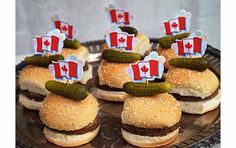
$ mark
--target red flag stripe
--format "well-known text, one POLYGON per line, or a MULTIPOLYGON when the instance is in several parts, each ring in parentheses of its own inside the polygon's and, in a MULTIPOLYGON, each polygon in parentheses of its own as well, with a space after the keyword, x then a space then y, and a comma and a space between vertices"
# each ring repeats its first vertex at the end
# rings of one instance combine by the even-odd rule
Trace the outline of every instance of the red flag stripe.
POLYGON ((113 32, 111 33, 110 34, 110 38, 111 46, 118 46, 117 37, 117 32, 113 32))
POLYGON ((158 61, 154 60, 149 60, 150 66, 150 76, 158 76, 158 61))
POLYGON ((51 50, 54 51, 58 51, 59 38, 55 36, 51 36, 51 50))
POLYGON ((70 61, 68 62, 69 70, 69 77, 77 78, 77 63, 70 61))
POLYGON ((40 37, 38 37, 36 38, 37 42, 37 52, 43 52, 42 47, 42 38, 40 37))
POLYGON ((180 55, 184 55, 184 47, 182 39, 181 41, 177 41, 178 51, 179 56, 180 55))
POLYGON ((193 39, 194 44, 193 51, 196 52, 201 53, 201 38, 195 37, 193 39))
POLYGON ((132 64, 131 66, 133 71, 134 79, 135 80, 141 80, 139 67, 138 64, 132 64))
POLYGON ((56 22, 55 20, 55 26, 57 30, 58 28, 61 32, 61 23, 58 19, 56 22))
POLYGON ((68 25, 68 38, 71 38, 72 40, 73 36, 73 26, 72 25, 68 25))
POLYGON ((165 32, 166 30, 166 35, 171 35, 172 33, 171 32, 170 23, 168 22, 164 22, 165 32))
POLYGON ((53 63, 55 72, 55 78, 60 79, 62 78, 61 73, 61 68, 59 64, 60 63, 53 63))
POLYGON ((128 25, 129 23, 129 13, 128 12, 124 12, 124 24, 128 25))
POLYGON ((111 21, 114 23, 115 22, 117 22, 116 10, 112 9, 114 10, 110 10, 111 21))
POLYGON ((133 36, 127 36, 127 43, 126 41, 127 45, 127 49, 126 47, 127 50, 132 50, 132 48, 133 36))
POLYGON ((185 22, 185 17, 178 17, 179 25, 179 30, 185 30, 186 29, 185 22))

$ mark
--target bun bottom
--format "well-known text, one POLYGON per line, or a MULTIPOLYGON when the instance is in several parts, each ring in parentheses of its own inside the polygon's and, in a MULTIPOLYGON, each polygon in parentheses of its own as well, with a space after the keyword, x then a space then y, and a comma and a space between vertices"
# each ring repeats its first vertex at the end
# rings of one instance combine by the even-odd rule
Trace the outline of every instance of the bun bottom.
POLYGON ((104 90, 94 87, 96 88, 92 88, 91 91, 92 95, 97 98, 103 100, 107 101, 122 102, 124 101, 126 93, 123 91, 112 91, 104 90))
POLYGON ((66 135, 61 133, 55 132, 46 127, 44 127, 44 134, 47 140, 59 146, 66 147, 70 147, 79 146, 87 143, 94 139, 97 135, 99 131, 100 126, 99 125, 96 129, 90 132, 84 134, 78 135, 66 135))
POLYGON ((30 110, 35 110, 39 111, 42 106, 42 102, 35 101, 26 97, 25 95, 21 94, 19 96, 19 102, 26 108, 30 110))
POLYGON ((220 90, 219 90, 217 95, 214 98, 206 100, 200 101, 177 101, 179 102, 183 112, 193 114, 203 114, 212 110, 213 110, 219 106, 220 102, 220 90))
POLYGON ((169 144, 170 143, 174 140, 177 135, 179 131, 179 128, 174 131, 164 136, 154 136, 156 137, 145 136, 137 135, 126 131, 122 129, 121 128, 122 135, 125 140, 132 145, 140 147, 158 147, 169 144))
POLYGON ((80 81, 82 84, 86 84, 88 80, 92 78, 93 77, 92 73, 92 69, 93 69, 91 65, 89 63, 88 65, 88 69, 87 70, 83 72, 83 76, 82 76, 80 81))

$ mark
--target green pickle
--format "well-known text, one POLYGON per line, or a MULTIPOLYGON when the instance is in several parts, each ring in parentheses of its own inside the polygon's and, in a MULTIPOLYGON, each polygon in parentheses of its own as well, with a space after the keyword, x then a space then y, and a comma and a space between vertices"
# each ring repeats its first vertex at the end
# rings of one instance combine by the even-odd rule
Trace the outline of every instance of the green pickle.
POLYGON ((122 63, 130 63, 140 60, 142 58, 140 54, 131 52, 122 52, 116 51, 112 49, 106 49, 108 50, 104 50, 102 54, 102 58, 107 61, 109 62, 122 63))
POLYGON ((137 36, 138 32, 136 28, 129 26, 119 26, 119 27, 122 31, 127 33, 130 34, 135 34, 133 35, 137 36))
POLYGON ((180 39, 186 38, 191 34, 188 32, 185 33, 179 34, 171 36, 168 36, 162 37, 159 39, 159 43, 160 47, 165 48, 170 48, 172 44, 176 42, 177 39, 182 40, 180 39))
POLYGON ((64 48, 78 49, 79 49, 80 45, 80 42, 77 40, 76 39, 72 40, 66 40, 68 39, 64 40, 64 48))
POLYGON ((181 68, 185 68, 199 71, 203 71, 207 69, 209 66, 208 60, 206 58, 200 57, 202 58, 174 58, 169 61, 169 63, 172 67, 173 66, 181 68))
POLYGON ((28 57, 25 57, 24 62, 29 65, 34 65, 42 67, 49 67, 47 66, 53 62, 51 61, 55 61, 64 60, 64 57, 62 55, 58 54, 59 55, 42 56, 36 56, 36 55, 28 57))
POLYGON ((152 96, 157 94, 166 93, 170 91, 171 87, 171 85, 170 84, 166 82, 150 83, 146 84, 148 83, 142 83, 130 82, 126 82, 123 86, 123 90, 127 93, 134 96, 152 96))
POLYGON ((85 99, 88 95, 89 94, 87 88, 83 85, 74 83, 72 84, 68 84, 52 80, 50 80, 46 82, 45 87, 47 90, 53 93, 70 99, 75 100, 81 100, 85 99))

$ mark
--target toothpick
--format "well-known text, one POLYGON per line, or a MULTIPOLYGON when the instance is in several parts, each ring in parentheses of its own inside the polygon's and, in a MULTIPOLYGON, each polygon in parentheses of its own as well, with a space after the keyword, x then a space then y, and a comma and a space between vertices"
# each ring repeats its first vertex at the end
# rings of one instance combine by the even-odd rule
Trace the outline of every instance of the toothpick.
POLYGON ((69 80, 67 80, 67 84, 69 87, 69 80))
POLYGON ((149 84, 149 82, 146 78, 145 83, 148 84, 149 84))

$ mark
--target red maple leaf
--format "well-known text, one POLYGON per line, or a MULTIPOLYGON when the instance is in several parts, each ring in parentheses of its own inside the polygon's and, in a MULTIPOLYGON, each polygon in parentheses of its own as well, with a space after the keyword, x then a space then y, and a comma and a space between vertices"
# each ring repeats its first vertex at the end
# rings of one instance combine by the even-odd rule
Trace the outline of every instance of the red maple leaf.
POLYGON ((121 43, 125 42, 125 40, 122 36, 120 39, 119 37, 119 42, 121 42, 121 43))
POLYGON ((141 69, 141 71, 145 73, 148 72, 149 69, 144 65, 141 69))
POLYGON ((68 29, 66 28, 68 27, 64 26, 63 25, 62 30, 66 31, 68 29))
POLYGON ((61 68, 65 73, 66 73, 68 69, 67 69, 65 65, 61 68))
POLYGON ((189 49, 188 50, 192 48, 192 45, 188 42, 186 45, 185 43, 185 47, 189 49))
POLYGON ((120 12, 117 16, 119 19, 123 17, 123 16, 120 12))
POLYGON ((43 42, 46 47, 50 45, 50 42, 47 40, 46 40, 43 42))
POLYGON ((171 24, 172 27, 175 28, 179 25, 178 24, 174 22, 174 23, 171 24))

